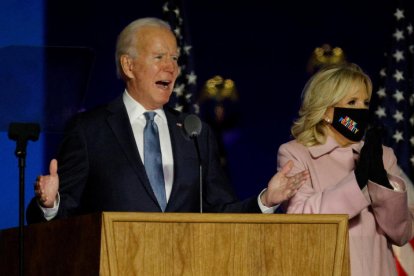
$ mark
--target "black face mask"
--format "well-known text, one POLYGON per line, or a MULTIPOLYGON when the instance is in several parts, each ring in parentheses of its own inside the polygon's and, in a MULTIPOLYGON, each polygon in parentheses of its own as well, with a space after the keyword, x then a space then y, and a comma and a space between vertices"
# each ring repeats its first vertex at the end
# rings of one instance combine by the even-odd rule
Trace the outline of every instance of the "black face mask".
POLYGON ((333 128, 337 130, 341 134, 348 139, 355 142, 359 142, 362 138, 364 136, 367 125, 368 119, 368 109, 360 109, 346 108, 334 107, 334 115, 332 124, 333 128))

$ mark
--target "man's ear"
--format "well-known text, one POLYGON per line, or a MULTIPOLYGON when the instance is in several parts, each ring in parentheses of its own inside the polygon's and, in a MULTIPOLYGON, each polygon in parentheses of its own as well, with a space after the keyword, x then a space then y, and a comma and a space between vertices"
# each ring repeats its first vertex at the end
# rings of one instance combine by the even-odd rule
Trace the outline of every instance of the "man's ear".
POLYGON ((120 62, 123 74, 128 78, 131 79, 134 77, 132 72, 133 70, 133 66, 134 66, 131 58, 127 55, 121 55, 120 60, 120 62))

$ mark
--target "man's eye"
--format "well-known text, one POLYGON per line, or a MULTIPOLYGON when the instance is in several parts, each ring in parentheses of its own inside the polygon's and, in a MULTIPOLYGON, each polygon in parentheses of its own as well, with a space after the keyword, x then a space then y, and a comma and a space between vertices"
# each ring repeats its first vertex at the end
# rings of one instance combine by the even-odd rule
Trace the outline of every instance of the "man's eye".
POLYGON ((178 61, 179 57, 178 56, 174 56, 171 58, 175 61, 178 61))

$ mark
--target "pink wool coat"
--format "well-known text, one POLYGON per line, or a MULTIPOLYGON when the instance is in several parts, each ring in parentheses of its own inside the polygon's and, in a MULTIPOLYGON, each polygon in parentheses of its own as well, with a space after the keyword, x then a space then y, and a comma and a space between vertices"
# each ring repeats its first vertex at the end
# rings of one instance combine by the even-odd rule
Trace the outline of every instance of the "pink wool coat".
POLYGON ((383 154, 384 166, 388 173, 389 179, 396 190, 391 190, 370 181, 362 192, 359 187, 354 174, 355 161, 364 142, 341 148, 333 138, 328 137, 327 142, 323 145, 305 147, 294 140, 280 146, 278 153, 278 170, 291 159, 294 163, 292 174, 308 169, 310 173, 310 178, 288 202, 283 206, 287 213, 306 214, 349 214, 349 239, 352 276, 381 275, 388 276, 397 275, 391 244, 403 245, 413 236, 412 229, 413 218, 407 206, 407 194, 404 180, 399 177, 400 173, 396 158, 391 148, 383 147, 383 154))

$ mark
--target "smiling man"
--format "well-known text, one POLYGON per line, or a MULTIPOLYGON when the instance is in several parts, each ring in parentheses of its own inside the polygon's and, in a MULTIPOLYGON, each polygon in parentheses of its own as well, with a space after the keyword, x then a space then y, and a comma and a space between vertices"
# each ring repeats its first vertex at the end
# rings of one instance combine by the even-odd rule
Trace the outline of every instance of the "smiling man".
MULTIPOLYGON (((168 24, 156 18, 143 18, 130 23, 119 35, 116 48, 116 61, 118 74, 125 82, 126 88, 123 95, 107 105, 78 115, 71 123, 61 145, 57 158, 51 161, 49 175, 38 176, 35 187, 35 197, 30 204, 27 211, 27 219, 30 223, 88 213, 103 211, 178 212, 200 212, 200 189, 198 157, 196 147, 183 128, 183 122, 186 115, 170 108, 167 105, 179 72, 178 62, 178 51, 176 39, 168 24)), ((210 129, 204 122, 198 138, 203 170, 203 195, 202 208, 207 212, 273 212, 278 204, 294 195, 307 178, 307 172, 300 172, 293 176, 287 176, 292 166, 290 162, 279 173, 275 174, 261 194, 239 202, 221 170, 215 137, 210 129)))

